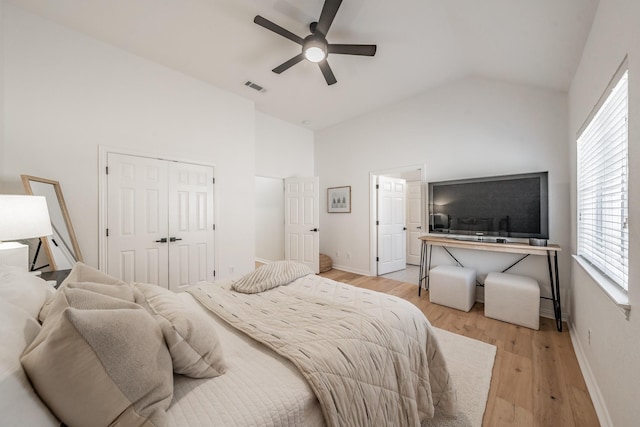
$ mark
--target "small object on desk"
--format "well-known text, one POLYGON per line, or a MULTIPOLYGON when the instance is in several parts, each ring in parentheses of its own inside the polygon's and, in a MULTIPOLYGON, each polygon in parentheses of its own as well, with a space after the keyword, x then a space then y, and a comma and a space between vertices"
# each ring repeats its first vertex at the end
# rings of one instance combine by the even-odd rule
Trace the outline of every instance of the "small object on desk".
POLYGON ((534 246, 544 247, 547 246, 547 240, 545 239, 534 238, 530 238, 529 241, 529 245, 534 246))
POLYGON ((65 270, 61 270, 45 272, 41 272, 41 278, 49 283, 50 282, 56 282, 53 288, 57 289, 63 281, 64 281, 71 271, 71 269, 67 269, 65 270))

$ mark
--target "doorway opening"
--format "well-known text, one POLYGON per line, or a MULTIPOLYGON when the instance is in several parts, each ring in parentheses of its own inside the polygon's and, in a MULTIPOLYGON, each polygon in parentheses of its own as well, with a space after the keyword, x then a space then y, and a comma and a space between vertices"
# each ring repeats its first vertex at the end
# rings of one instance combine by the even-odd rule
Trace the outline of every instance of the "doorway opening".
POLYGON ((370 270, 372 275, 381 275, 417 285, 420 256, 420 242, 418 237, 424 233, 426 221, 426 172, 425 165, 411 165, 402 167, 374 171, 370 172, 370 270))

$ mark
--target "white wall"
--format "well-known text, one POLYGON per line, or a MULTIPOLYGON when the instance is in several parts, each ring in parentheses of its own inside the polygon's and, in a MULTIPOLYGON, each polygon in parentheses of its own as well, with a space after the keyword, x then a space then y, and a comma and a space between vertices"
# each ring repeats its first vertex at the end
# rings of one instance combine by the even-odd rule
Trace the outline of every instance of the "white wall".
POLYGON ((284 220, 285 215, 284 198, 284 181, 280 178, 256 177, 255 181, 256 185, 256 260, 262 262, 283 260, 285 255, 284 220))
MULTIPOLYGON (((334 264, 358 272, 369 272, 369 205, 369 172, 425 163, 427 181, 540 171, 549 171, 550 240, 568 250, 569 236, 569 194, 568 149, 566 145, 567 121, 567 96, 562 93, 478 78, 468 78, 317 133, 315 150, 316 172, 320 177, 321 188, 352 185, 352 214, 328 214, 321 208, 321 251, 334 258, 334 264), (343 255, 350 252, 350 261, 343 255)), ((465 252, 460 260, 478 269, 481 275, 496 268, 508 266, 513 257, 494 254, 488 256, 474 252, 465 252)), ((514 271, 530 275, 548 284, 546 258, 538 257, 526 261, 514 271)), ((568 286, 569 270, 569 251, 563 251, 560 256, 561 288, 568 286)), ((321 206, 326 206, 326 201, 321 197, 321 206)), ((446 258, 434 262, 449 262, 446 258)), ((548 295, 548 285, 543 290, 548 295)), ((547 301, 542 301, 548 310, 547 301)))
POLYGON ((632 308, 628 321, 583 269, 576 263, 572 262, 571 323, 574 343, 596 407, 603 426, 636 426, 640 417, 640 407, 637 403, 637 391, 640 386, 640 318, 638 311, 640 303, 640 159, 640 67, 640 26, 637 21, 640 14, 640 2, 620 0, 601 0, 580 64, 573 80, 569 95, 569 142, 571 161, 572 196, 571 201, 572 223, 571 252, 576 252, 575 178, 576 168, 576 134, 603 92, 625 55, 628 54, 629 78, 629 231, 630 238, 629 255, 629 301, 632 308), (591 330, 591 344, 588 338, 588 330, 591 330))
POLYGON ((217 234, 216 261, 219 278, 228 274, 232 265, 238 273, 254 269, 255 186, 255 110, 252 102, 39 18, 5 2, 3 15, 4 67, 4 141, 0 181, 7 191, 22 193, 19 174, 30 174, 60 181, 85 260, 91 265, 98 265, 98 145, 121 147, 181 160, 191 160, 216 165, 217 234))
MULTIPOLYGON (((4 109, 4 2, 0 0, 0 102, 0 173, 0 177, 4 168, 5 159, 4 150, 4 115, 2 112, 4 109)), ((1 194, 6 192, 3 180, 0 178, 0 195, 1 194)))
POLYGON ((274 261, 284 259, 284 194, 283 179, 289 177, 307 177, 314 176, 314 136, 312 131, 289 123, 256 111, 256 237, 256 259, 260 261, 274 261))
POLYGON ((314 170, 314 137, 313 132, 300 126, 296 126, 260 112, 256 112, 256 122, 255 126, 256 134, 256 175, 265 177, 282 178, 298 176, 303 177, 313 176, 314 170))

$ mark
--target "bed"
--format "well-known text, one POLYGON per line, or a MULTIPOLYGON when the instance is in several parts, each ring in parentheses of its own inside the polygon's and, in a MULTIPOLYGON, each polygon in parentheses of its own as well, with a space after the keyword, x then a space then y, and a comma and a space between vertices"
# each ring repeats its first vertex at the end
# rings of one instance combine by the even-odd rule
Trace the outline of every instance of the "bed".
POLYGON ((58 291, 31 274, 10 268, 0 267, 0 325, 3 343, 0 374, 0 392, 3 421, 11 425, 78 425, 234 426, 417 425, 437 413, 456 416, 456 396, 442 353, 428 321, 416 307, 400 298, 362 289, 311 274, 299 265, 276 263, 239 279, 194 286, 189 293, 174 294, 150 284, 125 284, 79 262, 58 291))

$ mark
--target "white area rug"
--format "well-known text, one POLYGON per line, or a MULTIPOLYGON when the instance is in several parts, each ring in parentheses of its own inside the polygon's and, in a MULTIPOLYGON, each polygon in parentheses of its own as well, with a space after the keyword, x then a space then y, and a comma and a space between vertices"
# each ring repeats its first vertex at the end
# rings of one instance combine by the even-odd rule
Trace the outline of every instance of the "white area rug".
POLYGON ((458 427, 481 427, 491 381, 493 367, 497 348, 493 345, 446 331, 438 328, 434 328, 435 332, 444 354, 457 392, 459 415, 454 419, 436 415, 436 417, 423 423, 423 427, 429 426, 458 427))

